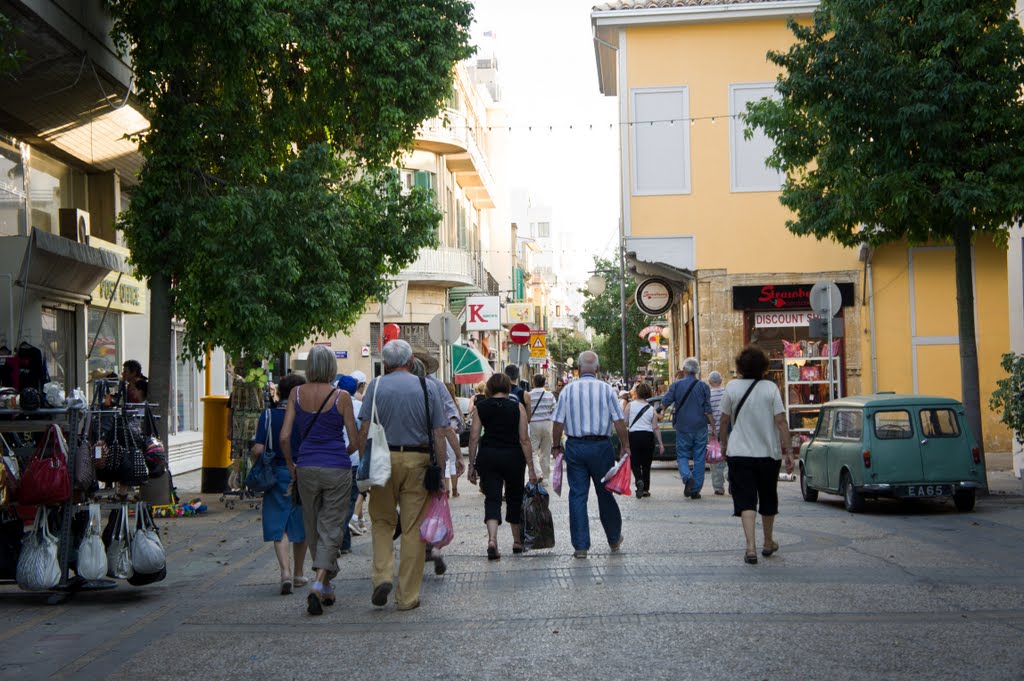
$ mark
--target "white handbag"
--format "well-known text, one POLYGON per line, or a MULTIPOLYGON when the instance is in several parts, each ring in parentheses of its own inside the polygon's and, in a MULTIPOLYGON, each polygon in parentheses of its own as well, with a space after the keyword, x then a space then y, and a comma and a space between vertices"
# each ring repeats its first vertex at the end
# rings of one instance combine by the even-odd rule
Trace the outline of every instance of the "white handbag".
POLYGON ((16 577, 19 588, 29 591, 43 591, 51 589, 59 583, 61 574, 58 558, 58 544, 56 539, 49 531, 47 517, 47 508, 39 505, 31 532, 25 539, 17 566, 16 577))
POLYGON ((370 461, 369 482, 371 486, 385 486, 390 479, 391 471, 391 460, 390 451, 383 426, 379 423, 376 402, 377 393, 380 379, 376 379, 378 384, 374 386, 371 419, 368 431, 368 436, 370 461))
POLYGON ((99 530, 99 522, 100 508, 98 504, 89 504, 88 510, 89 518, 87 530, 78 548, 77 574, 85 580, 97 580, 103 578, 107 572, 107 558, 105 548, 99 530))
POLYGON ((120 513, 114 529, 113 536, 110 544, 107 548, 107 562, 108 566, 107 575, 118 579, 128 579, 134 574, 132 565, 130 533, 128 525, 127 504, 122 504, 120 513))
POLYGON ((144 574, 155 574, 164 568, 166 563, 165 551, 159 538, 158 531, 150 514, 146 503, 139 501, 136 505, 136 512, 135 531, 131 541, 131 557, 132 567, 135 573, 144 574))

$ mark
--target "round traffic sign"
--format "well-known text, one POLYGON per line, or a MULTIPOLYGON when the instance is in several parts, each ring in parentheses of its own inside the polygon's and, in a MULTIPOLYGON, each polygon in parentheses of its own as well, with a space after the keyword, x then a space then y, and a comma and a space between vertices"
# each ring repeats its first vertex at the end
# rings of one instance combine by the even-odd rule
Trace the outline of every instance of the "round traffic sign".
POLYGON ((530 330, 529 326, 523 323, 517 323, 510 328, 509 335, 511 341, 516 344, 523 345, 528 344, 530 340, 530 330))
POLYGON ((451 345, 458 337, 460 333, 461 325, 457 317, 449 313, 441 313, 434 316, 428 324, 428 335, 433 341, 439 345, 451 345))
POLYGON ((815 283, 812 287, 809 293, 809 300, 812 310, 822 317, 826 318, 837 315, 840 311, 842 306, 842 300, 841 293, 837 286, 832 281, 822 280, 815 283))

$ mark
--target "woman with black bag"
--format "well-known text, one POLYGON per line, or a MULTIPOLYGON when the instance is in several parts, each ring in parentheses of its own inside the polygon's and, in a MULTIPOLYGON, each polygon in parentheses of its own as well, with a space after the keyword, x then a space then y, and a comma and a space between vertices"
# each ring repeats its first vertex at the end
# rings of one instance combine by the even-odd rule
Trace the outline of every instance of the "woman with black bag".
POLYGON ((335 354, 325 346, 317 345, 310 351, 307 361, 307 384, 294 389, 288 401, 279 440, 288 468, 295 479, 302 506, 306 537, 316 572, 316 579, 307 598, 307 612, 312 615, 322 615, 323 607, 335 604, 335 594, 331 581, 339 571, 338 562, 353 481, 350 454, 358 449, 358 439, 351 398, 348 393, 334 388, 331 384, 338 372, 335 354), (290 440, 294 428, 298 428, 303 437, 298 451, 293 453, 290 440))
POLYGON ((636 498, 639 499, 650 496, 650 476, 655 444, 657 444, 660 454, 665 453, 660 430, 660 416, 657 411, 648 401, 652 396, 652 390, 645 382, 639 382, 635 388, 636 398, 625 406, 625 419, 627 423, 631 457, 630 462, 636 486, 636 498))
POLYGON ((727 384, 721 403, 720 435, 722 452, 727 461, 735 516, 740 517, 746 541, 745 563, 752 564, 758 563, 755 542, 756 513, 761 514, 764 539, 761 555, 769 557, 780 548, 773 538, 774 519, 778 512, 777 481, 783 457, 787 473, 791 473, 794 467, 791 438, 783 402, 777 385, 763 378, 769 366, 769 359, 761 349, 755 346, 747 346, 736 358, 737 373, 742 377, 727 384))
POLYGON ((475 485, 479 475, 485 494, 485 522, 488 534, 487 555, 489 560, 500 559, 497 542, 497 531, 501 522, 501 505, 503 488, 506 505, 505 520, 510 524, 513 540, 513 553, 523 553, 521 529, 524 488, 524 469, 528 468, 530 482, 536 484, 538 479, 533 458, 528 429, 528 418, 524 405, 511 395, 512 387, 509 377, 504 374, 493 374, 487 382, 487 398, 477 402, 472 420, 469 448, 470 467, 469 482, 475 485))

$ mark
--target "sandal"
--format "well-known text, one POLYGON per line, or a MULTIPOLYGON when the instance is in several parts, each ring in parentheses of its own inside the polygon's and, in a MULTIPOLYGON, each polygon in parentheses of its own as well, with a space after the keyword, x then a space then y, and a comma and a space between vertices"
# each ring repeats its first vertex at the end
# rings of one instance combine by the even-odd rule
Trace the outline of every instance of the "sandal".
POLYGON ((761 553, 762 556, 769 557, 779 550, 779 546, 777 542, 773 541, 770 545, 765 545, 762 550, 761 553))
POLYGON ((522 544, 515 544, 515 542, 512 546, 512 550, 514 554, 521 554, 525 552, 525 550, 522 544))
POLYGON ((744 562, 748 564, 758 564, 758 559, 755 551, 753 552, 746 552, 744 556, 744 562))
POLYGON ((311 615, 318 616, 323 614, 323 609, 321 599, 316 591, 312 590, 307 597, 307 612, 311 615))
POLYGON ((309 579, 301 576, 295 576, 292 580, 294 587, 298 588, 303 587, 309 584, 309 579))
POLYGON ((280 583, 280 595, 289 595, 293 593, 293 581, 291 577, 286 579, 282 579, 280 583))
POLYGON ((488 560, 497 560, 501 557, 497 549, 497 545, 495 541, 488 541, 487 554, 488 560))

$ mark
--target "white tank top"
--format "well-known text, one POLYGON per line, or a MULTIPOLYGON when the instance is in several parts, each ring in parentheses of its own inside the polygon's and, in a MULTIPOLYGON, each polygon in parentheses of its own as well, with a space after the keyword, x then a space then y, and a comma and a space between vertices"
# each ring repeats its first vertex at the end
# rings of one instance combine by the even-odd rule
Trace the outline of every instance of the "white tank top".
POLYGON ((637 416, 644 408, 650 406, 644 401, 632 400, 629 406, 629 416, 628 431, 633 432, 640 431, 653 432, 653 420, 655 413, 655 408, 651 405, 638 419, 637 416))

